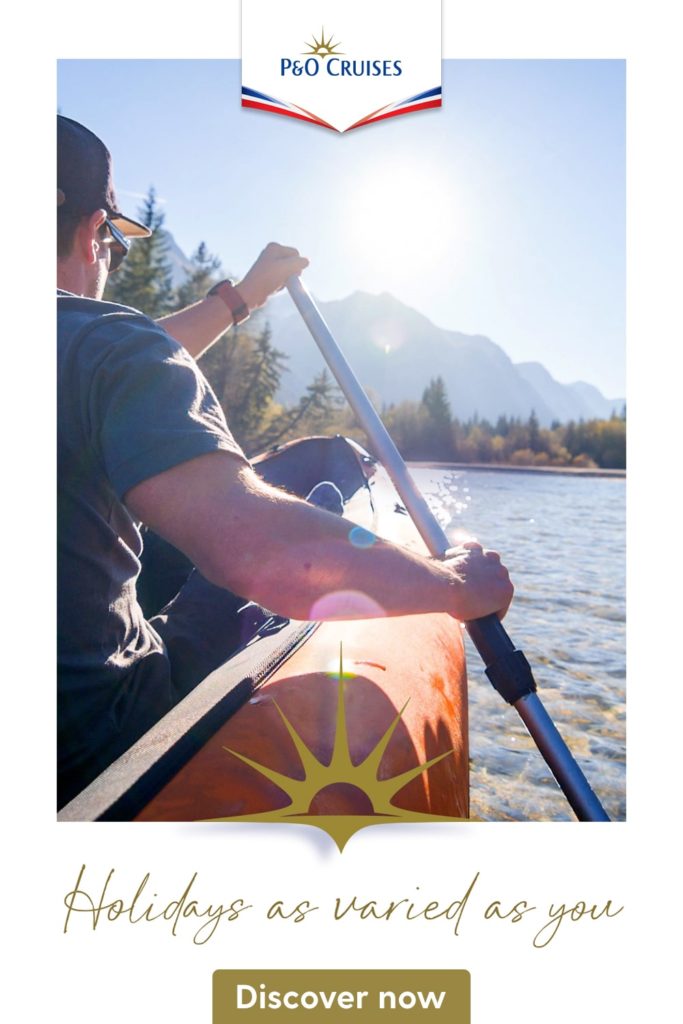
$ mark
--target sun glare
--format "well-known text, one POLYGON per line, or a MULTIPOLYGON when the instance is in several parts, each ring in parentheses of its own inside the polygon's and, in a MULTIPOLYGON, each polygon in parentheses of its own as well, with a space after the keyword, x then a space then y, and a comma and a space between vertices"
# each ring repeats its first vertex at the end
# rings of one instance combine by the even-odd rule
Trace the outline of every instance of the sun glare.
POLYGON ((462 218, 457 202, 454 183, 447 182, 439 171, 427 164, 401 162, 389 164, 361 178, 349 191, 351 208, 347 222, 350 238, 359 257, 370 269, 386 278, 386 288, 392 291, 396 283, 433 270, 446 259, 450 262, 456 259, 461 247, 462 218))

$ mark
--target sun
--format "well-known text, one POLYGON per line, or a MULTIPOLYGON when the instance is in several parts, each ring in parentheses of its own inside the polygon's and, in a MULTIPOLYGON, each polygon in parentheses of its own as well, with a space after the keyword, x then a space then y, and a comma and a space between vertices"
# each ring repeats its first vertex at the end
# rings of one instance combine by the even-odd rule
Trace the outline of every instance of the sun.
POLYGON ((453 821, 457 819, 409 811, 391 804, 393 797, 410 782, 454 752, 450 749, 389 779, 378 779, 379 767, 390 740, 400 722, 408 702, 400 710, 376 745, 360 764, 354 764, 350 755, 344 695, 345 684, 342 654, 340 649, 339 678, 334 745, 329 765, 322 762, 310 749, 276 702, 275 706, 296 748, 304 774, 303 779, 294 778, 259 763, 243 754, 226 747, 226 751, 261 774, 281 789, 289 798, 289 806, 269 812, 216 819, 220 821, 238 821, 289 822, 316 825, 330 834, 341 849, 354 832, 367 825, 392 822, 453 821), (340 785, 362 792, 370 811, 362 815, 318 815, 309 811, 317 795, 329 787, 340 785))
POLYGON ((342 44, 338 43, 334 43, 332 34, 326 40, 324 28, 321 31, 321 36, 319 40, 314 36, 312 43, 306 43, 310 50, 304 51, 304 55, 313 55, 325 58, 331 55, 343 53, 337 48, 342 44))
POLYGON ((437 274, 442 279, 459 265, 466 242, 466 220, 456 177, 447 175, 436 163, 398 150, 389 160, 383 157, 346 180, 343 228, 346 243, 355 254, 357 270, 377 290, 385 290, 395 294, 410 287, 415 280, 426 280, 437 274))

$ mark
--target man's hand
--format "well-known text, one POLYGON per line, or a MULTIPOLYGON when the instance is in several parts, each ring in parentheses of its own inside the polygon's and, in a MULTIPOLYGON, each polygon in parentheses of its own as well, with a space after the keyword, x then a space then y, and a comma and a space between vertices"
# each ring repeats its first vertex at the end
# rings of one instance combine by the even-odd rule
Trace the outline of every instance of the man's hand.
MULTIPOLYGON (((216 296, 207 296, 204 300, 156 321, 195 358, 199 358, 232 324, 232 314, 222 299, 216 296)), ((301 257, 296 249, 269 243, 237 288, 250 311, 262 306, 270 295, 282 288, 290 276, 300 273, 308 264, 308 260, 301 257)))
POLYGON ((309 261, 305 258, 301 257, 297 249, 270 242, 261 253, 242 281, 237 284, 237 289, 251 311, 264 305, 270 295, 282 289, 289 277, 299 274, 308 266, 309 261))
POLYGON ((493 551, 485 551, 480 544, 474 541, 468 541, 461 546, 448 551, 442 564, 451 572, 453 579, 453 602, 449 610, 453 616, 462 621, 470 621, 495 612, 502 619, 506 613, 512 599, 514 589, 505 566, 501 562, 498 553, 493 551))

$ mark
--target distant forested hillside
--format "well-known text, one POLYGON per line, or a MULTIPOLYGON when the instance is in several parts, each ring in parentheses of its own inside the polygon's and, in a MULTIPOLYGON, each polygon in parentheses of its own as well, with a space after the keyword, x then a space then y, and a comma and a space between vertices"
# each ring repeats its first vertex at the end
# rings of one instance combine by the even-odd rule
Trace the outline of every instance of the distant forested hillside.
MULTIPOLYGON (((623 404, 617 409, 588 384, 558 385, 539 364, 522 364, 516 369, 501 349, 489 340, 442 331, 417 312, 388 297, 357 296, 336 304, 351 323, 346 332, 369 351, 376 370, 360 376, 403 456, 410 459, 526 465, 625 468, 626 414, 623 404), (378 306, 394 311, 391 325, 383 318, 384 343, 373 347, 366 339, 376 336, 378 306), (402 373, 417 396, 392 401, 389 397, 402 373), (399 354, 406 338, 419 354, 418 364, 399 354), (458 369, 449 385, 442 370, 449 358, 458 369), (451 386, 455 390, 459 417, 451 411, 451 386), (558 402, 567 418, 552 415, 558 402), (508 409, 487 417, 485 409, 508 409), (590 416, 594 407, 608 414, 590 416), (399 356, 389 359, 393 344, 399 356), (420 386, 416 366, 424 380, 420 386)), ((300 435, 343 433, 369 446, 326 368, 313 357, 314 344, 306 342, 310 358, 300 356, 300 342, 289 344, 302 328, 289 314, 272 317, 278 333, 275 341, 265 314, 259 312, 246 323, 225 333, 198 362, 222 405, 232 431, 249 455, 300 435), (288 374, 291 352, 295 352, 296 373, 288 374)), ((110 277, 105 298, 131 306, 156 319, 202 299, 214 282, 226 276, 219 259, 200 242, 190 261, 182 255, 166 228, 152 188, 140 211, 140 217, 154 232, 150 239, 135 242, 120 271, 110 277)))

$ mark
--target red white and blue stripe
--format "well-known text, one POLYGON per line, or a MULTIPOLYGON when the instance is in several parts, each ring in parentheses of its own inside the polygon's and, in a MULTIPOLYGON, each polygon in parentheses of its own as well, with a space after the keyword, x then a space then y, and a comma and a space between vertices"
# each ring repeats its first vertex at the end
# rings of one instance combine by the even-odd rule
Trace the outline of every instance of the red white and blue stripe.
POLYGON ((332 130, 336 130, 332 125, 303 108, 284 102, 242 85, 242 106, 254 109, 267 111, 285 116, 310 122, 332 130))
MULTIPOLYGON (((350 126, 347 131, 379 121, 401 115, 428 109, 440 107, 442 103, 442 91, 440 86, 423 92, 397 103, 380 108, 350 126)), ((337 131, 335 127, 311 112, 295 105, 289 104, 242 85, 242 106, 254 109, 262 110, 302 120, 337 131)))
POLYGON ((442 103, 442 90, 440 86, 425 91, 393 105, 388 105, 373 112, 350 126, 347 130, 351 130, 378 121, 422 110, 440 107, 442 103))

